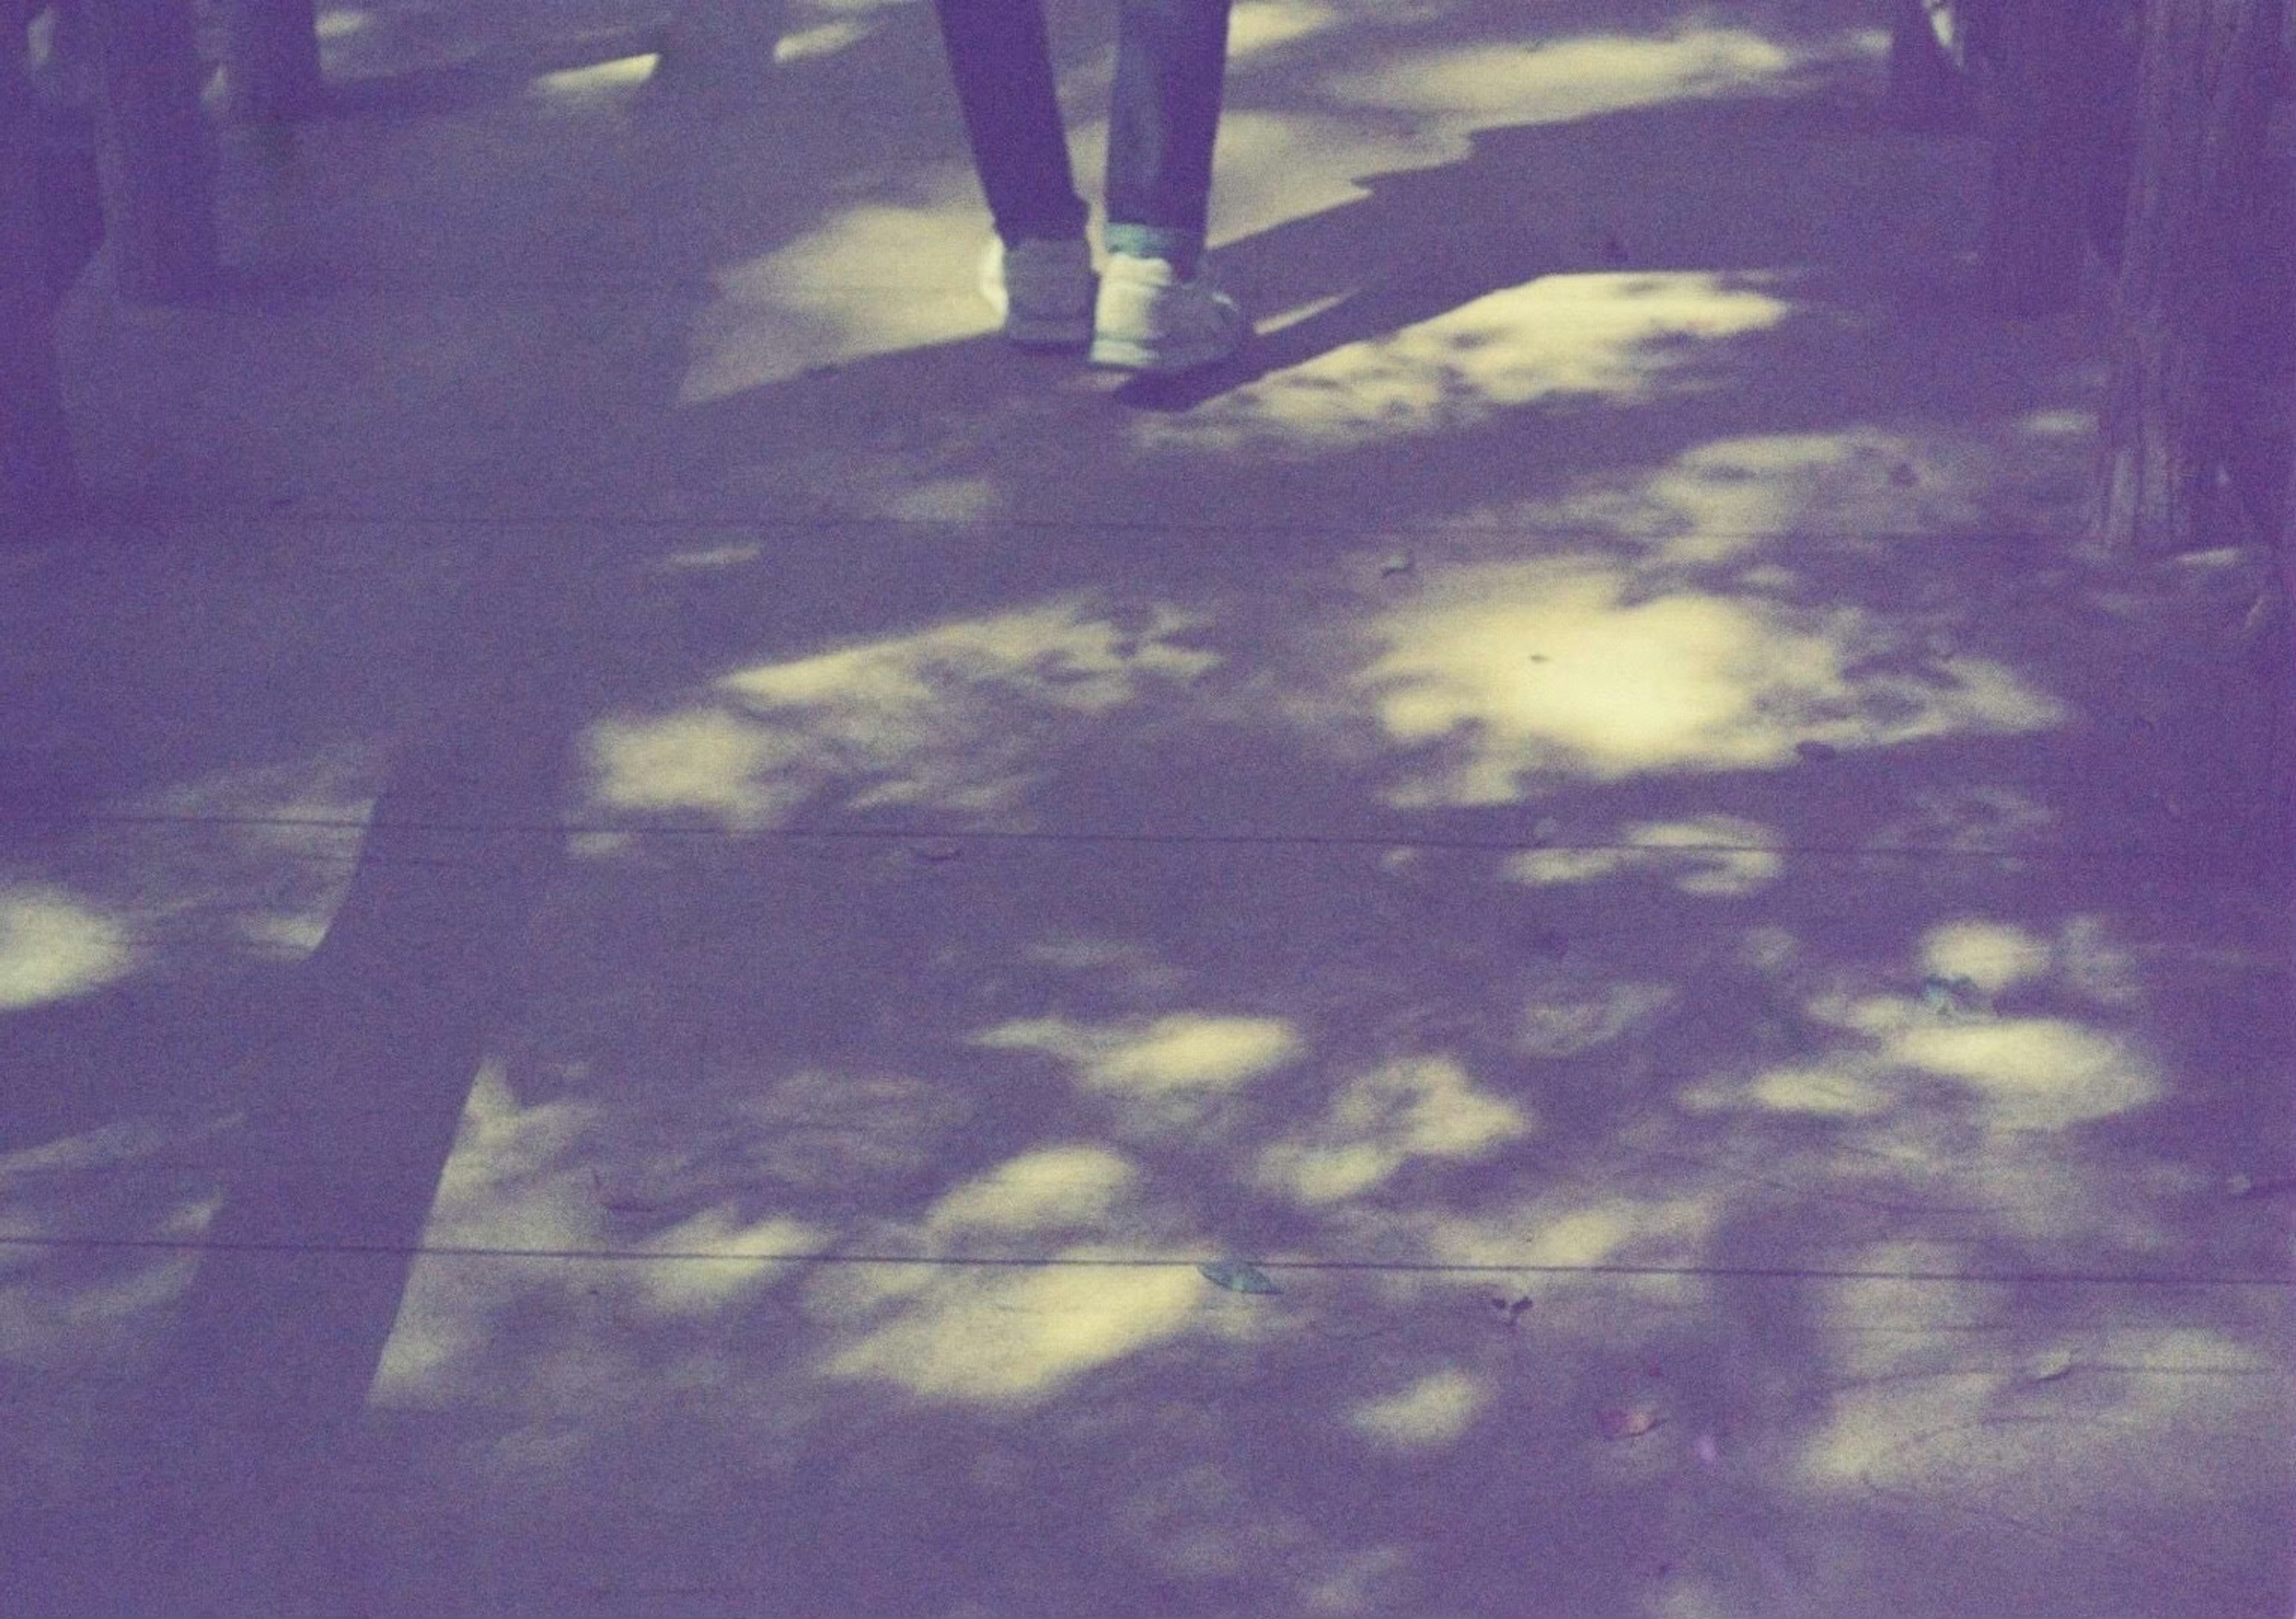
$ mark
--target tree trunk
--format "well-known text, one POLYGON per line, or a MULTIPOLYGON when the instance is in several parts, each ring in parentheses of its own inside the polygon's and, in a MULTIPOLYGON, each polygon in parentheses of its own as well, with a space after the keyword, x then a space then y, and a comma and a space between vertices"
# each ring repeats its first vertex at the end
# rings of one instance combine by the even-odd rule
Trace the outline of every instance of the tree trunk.
POLYGON ((25 31, 13 8, 0 19, 0 544, 29 537, 37 524, 69 509, 75 493, 67 425, 62 404, 50 316, 52 306, 33 184, 39 158, 32 90, 25 67, 25 31))
POLYGON ((2115 301, 2110 375, 2103 414, 2094 533, 2103 546, 2124 552, 2164 554, 2226 543, 2238 517, 2223 488, 2236 436, 2222 387, 2231 312, 2242 307, 2242 225, 2261 176, 2284 0, 2147 0, 2135 112, 2136 151, 2115 301))
POLYGON ((124 299, 144 303, 188 302, 204 295, 213 285, 217 262, 210 133, 202 116, 191 6, 183 0, 86 0, 103 83, 107 232, 116 284, 124 299))
POLYGON ((290 120, 316 109, 324 89, 316 38, 315 0, 230 0, 227 13, 226 71, 230 109, 236 117, 264 121, 290 120))

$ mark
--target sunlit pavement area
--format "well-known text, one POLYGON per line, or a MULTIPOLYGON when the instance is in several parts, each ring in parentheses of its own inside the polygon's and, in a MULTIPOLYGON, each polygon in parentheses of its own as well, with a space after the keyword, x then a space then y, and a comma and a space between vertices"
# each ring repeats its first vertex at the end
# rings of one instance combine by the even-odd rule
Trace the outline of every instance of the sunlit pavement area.
MULTIPOLYGON (((230 285, 209 307, 126 311, 94 274, 64 312, 63 354, 96 521, 0 555, 0 1614, 374 1615, 2286 1615, 2291 1610, 2289 830, 2278 735, 2286 623, 2243 552, 2137 566, 2075 544, 2099 370, 2084 317, 2013 327, 1981 314, 1971 274, 1984 153, 1883 119, 1878 4, 1243 0, 1223 138, 1214 267, 1263 324, 1246 364, 1162 395, 1002 345, 970 285, 986 227, 923 4, 385 4, 322 12, 341 110, 292 131, 235 131, 222 154, 230 285)), ((1112 16, 1056 7, 1081 175, 1095 197, 1112 16)))

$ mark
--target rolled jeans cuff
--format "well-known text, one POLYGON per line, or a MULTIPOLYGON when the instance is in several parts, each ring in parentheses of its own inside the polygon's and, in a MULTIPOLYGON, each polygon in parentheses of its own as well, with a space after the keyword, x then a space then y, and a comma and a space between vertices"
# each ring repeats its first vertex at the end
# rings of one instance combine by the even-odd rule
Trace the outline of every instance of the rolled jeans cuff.
POLYGON ((1176 274, 1183 280, 1193 277, 1204 247, 1204 233, 1180 227, 1111 221, 1104 226, 1103 238, 1108 252, 1130 257, 1165 260, 1172 264, 1176 274))

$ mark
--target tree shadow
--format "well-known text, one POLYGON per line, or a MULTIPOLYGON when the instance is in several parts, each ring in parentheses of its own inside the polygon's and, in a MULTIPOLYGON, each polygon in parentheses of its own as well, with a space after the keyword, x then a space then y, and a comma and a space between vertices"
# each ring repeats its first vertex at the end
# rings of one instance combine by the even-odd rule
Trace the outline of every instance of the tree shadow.
MULTIPOLYGON (((1627 323, 1590 387, 1404 355, 1429 408, 1346 413, 1307 433, 1276 405, 1208 399, 1172 438, 1089 454, 1136 418, 979 339, 931 344, 679 409, 677 350, 651 348, 627 389, 668 421, 611 426, 665 460, 655 494, 703 508, 528 527, 406 597, 450 626, 381 646, 355 612, 316 630, 376 666, 243 738, 218 720, 111 777, 109 794, 215 771, 241 861, 142 977, 8 1021, 59 1030, 39 1062, 166 1041, 132 1079, 80 1070, 71 1109, 11 1127, 12 1147, 138 1114, 171 1082, 250 1112, 220 1149, 171 1124, 174 1183, 107 1208, 99 1165, 26 1199, 105 1239, 207 1247, 199 1272, 96 1290, 94 1247, 62 1249, 10 1307, 79 1321, 21 1381, 53 1475, 131 1476, 68 1509, 119 1531, 29 1578, 303 1612, 1826 1612, 1875 1589, 1939 1613, 2020 1580, 2041 1607, 2261 1611, 2282 1574, 2270 1366, 2285 1293, 2268 1200, 2223 1196, 2223 1175, 2285 1129, 2276 923, 2253 895, 2285 868, 2262 778, 2223 727, 2268 699, 2236 648, 2240 594, 2081 560, 1988 505, 1996 469, 2058 446, 2030 421, 2068 397, 2046 346, 1946 316, 1897 336, 1849 241, 1790 298, 1751 276, 1794 233, 1769 217, 1705 265, 1685 239, 1641 269, 1703 274, 1780 307, 1718 334, 1627 323), (196 1016, 160 1004, 233 905, 316 926, 294 964, 199 981, 196 1016), (324 793, 314 757, 447 698, 425 747, 354 757, 324 793), (304 844, 243 837, 264 815, 374 795, 304 844), (2156 735, 2125 740, 2131 656, 2158 636, 2156 735), (1282 1293, 1235 1293, 1194 1269, 1215 1255, 1259 1260, 1282 1293), (2159 789, 2209 773, 2209 807, 2165 836, 2159 789), (964 487, 980 515, 903 515, 881 497, 964 487), (234 1099, 209 1089, 201 1040, 250 1047, 234 1099), (2259 1483, 2249 1516, 2214 1509, 2214 1468, 2259 1483), (154 1489, 131 1479, 157 1453, 187 1457, 154 1489)), ((1541 273, 1510 246, 1454 282, 1340 305, 1296 368, 1426 325, 1541 273)), ((1516 130, 1329 233, 1330 261, 1380 252, 1562 135, 1516 130)), ((180 903, 196 881, 121 830, 37 868, 75 892, 180 903)), ((1609 115, 1579 157, 1775 130, 1767 108, 1609 115)), ((298 529, 335 574, 308 601, 368 594, 416 558, 375 567, 298 529)), ((254 691, 301 632, 261 621, 227 690, 254 691)), ((690 320, 708 254, 686 238, 671 301, 690 320)), ((742 237, 769 251, 828 209, 742 237)), ((140 699, 183 660, 117 676, 140 699)))

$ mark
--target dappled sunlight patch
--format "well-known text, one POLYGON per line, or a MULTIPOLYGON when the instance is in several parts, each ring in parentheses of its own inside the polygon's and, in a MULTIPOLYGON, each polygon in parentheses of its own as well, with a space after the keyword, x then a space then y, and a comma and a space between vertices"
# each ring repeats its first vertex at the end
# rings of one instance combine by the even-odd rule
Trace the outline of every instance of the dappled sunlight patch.
POLYGON ((1877 1495, 1954 1520, 1975 1514, 2016 1525, 2025 1535, 2113 1557, 2185 1559, 2202 1573, 2212 1550, 2207 1533, 2173 1544, 2146 1531, 2201 1509, 2211 1523, 2226 1518, 2226 1479, 2282 1476, 2286 1398, 2271 1378, 2243 1374, 2237 1349, 2205 1329, 2189 1334, 2195 1346, 2212 1338, 2236 1368, 2217 1376, 2167 1370, 2123 1377, 2085 1369, 2100 1345, 2033 1345, 2005 1327, 1992 1334, 1943 1337, 1905 1335, 1897 1365, 1835 1389, 1824 1424, 1800 1443, 1794 1465, 1805 1484, 1828 1493, 1877 1495))
POLYGON ((1830 432, 1772 434, 1713 440, 1685 451, 1658 470, 1594 479, 1552 503, 1555 515, 1657 537, 1662 555, 1677 564, 1710 565, 1744 555, 1769 538, 1799 531, 1876 535, 1963 533, 1998 522, 2004 491, 2025 487, 2041 470, 2030 453, 1967 431, 1941 427, 1918 433, 1860 424, 1830 432))
POLYGON ((1534 887, 1584 883, 1634 871, 1667 875, 1680 892, 1701 896, 1737 897, 1760 891, 1784 874, 1784 860, 1775 831, 1760 823, 1720 814, 1677 822, 1644 823, 1623 830, 1623 846, 1531 849, 1511 856, 1504 868, 1507 879, 1534 887))
POLYGON ((802 786, 796 781, 775 781, 775 773, 797 764, 798 739, 762 729, 730 713, 703 710, 643 721, 607 719, 594 723, 583 740, 587 765, 594 781, 594 801, 608 810, 685 810, 703 813, 737 831, 772 826, 803 797, 802 786))
POLYGON ((1403 1451, 1441 1450, 1457 1443, 1492 1402, 1490 1391, 1480 1380, 1453 1366, 1431 1372, 1393 1394, 1354 1402, 1345 1410, 1345 1421, 1357 1433, 1380 1448, 1403 1451))
POLYGON ((0 887, 0 1012, 17 1010, 92 993, 128 975, 135 963, 131 932, 125 924, 59 888, 43 886, 0 887))
MULTIPOLYGON (((2287 1386, 2270 1349, 2242 1342, 2231 1323, 2255 1320, 2248 1304, 2225 1294, 2182 1300, 2167 1321, 2154 1297, 2100 1293, 2072 1312, 2054 1312, 2021 1289, 1874 1280, 1849 1283, 1810 1296, 1816 1378, 1830 1386, 1821 1418, 1784 1460, 1779 1484, 1836 1500, 1886 1497, 1893 1512, 2011 1522, 2030 1544, 2205 1570, 2212 1554, 2253 1552, 2243 1516, 2260 1528, 2273 1509, 2261 1482, 2286 1478, 2287 1386), (2154 1536, 2179 1517, 2188 1525, 2175 1545, 2154 1536), (2259 1492, 2226 1491, 2226 1480, 2258 1480, 2259 1492)), ((1882 1244, 1857 1256, 1857 1269, 1890 1271, 1915 1257, 1900 1244, 1882 1244)), ((2242 1607, 2202 1601, 2208 1612, 2242 1607)))
POLYGON ((772 60, 777 67, 828 57, 864 40, 875 31, 877 24, 867 19, 841 18, 792 30, 776 39, 772 60))
POLYGON ((728 1202, 701 1211, 654 1234, 644 1246, 662 1258, 630 1266, 623 1272, 629 1293, 650 1312, 670 1317, 707 1318, 736 1307, 795 1270, 791 1263, 755 1255, 804 1255, 820 1250, 829 1239, 822 1227, 780 1216, 743 1223, 736 1203, 728 1202))
POLYGON ((600 1235, 594 1186, 586 1167, 571 1161, 595 1137, 605 1110, 593 1102, 557 1101, 521 1107, 512 1092, 502 1064, 489 1059, 475 1078, 452 1150, 441 1174, 424 1237, 426 1245, 442 1247, 547 1248, 594 1245, 600 1235))
POLYGON ((204 1147, 243 1122, 226 1115, 193 1125, 130 1120, 0 1153, 0 1366, 124 1371, 161 1346, 176 1301, 191 1283, 197 1267, 196 1245, 205 1237, 222 1202, 213 1169, 196 1167, 204 1147))
POLYGON ((451 1402, 456 1396, 459 1374, 471 1365, 492 1337, 496 1318, 532 1288, 504 1276, 478 1271, 455 1258, 419 1257, 411 1268, 369 1391, 369 1400, 382 1408, 451 1402))
POLYGON ((873 509, 876 514, 899 522, 981 523, 1003 509, 1007 495, 997 480, 988 477, 922 477, 905 470, 873 509))
POLYGON ((1527 1104, 1478 1092, 1467 1072, 1453 1059, 1432 1056, 1399 1059, 1360 1075, 1341 1091, 1314 1130, 1267 1147, 1259 1156, 1256 1176, 1261 1183, 1311 1206, 1332 1203, 1373 1190, 1415 1157, 1471 1162, 1488 1157, 1507 1143, 1533 1132, 1535 1124, 1527 1104))
POLYGON ((1972 1024, 1916 1024, 1899 1032, 1887 1051, 1891 1062, 1960 1081, 1982 1100, 1997 1127, 2006 1129, 2057 1128, 2126 1113, 2156 1099, 2163 1086, 2154 1064, 2125 1042, 2071 1021, 2046 1018, 2002 1019, 1972 1024))
POLYGON ((1175 1013, 1155 1018, 1094 1026, 1056 1017, 1013 1021, 974 1035, 972 1043, 990 1049, 1042 1051, 1074 1066, 1081 1084, 1090 1090, 1136 1095, 1231 1092, 1300 1059, 1306 1044, 1290 1020, 1264 1017, 1175 1013))
POLYGON ((925 1231, 934 1238, 980 1233, 1017 1238, 1054 1230, 1103 1226, 1138 1181, 1137 1168, 1124 1156, 1096 1144, 1078 1143, 1034 1149, 982 1173, 945 1193, 924 1216, 925 1231))
POLYGON ((1745 93, 1784 84, 1806 58, 1763 35, 1739 28, 1685 28, 1668 39, 1622 34, 1589 35, 1529 45, 1472 45, 1392 53, 1383 62, 1329 76, 1324 87, 1335 100, 1365 107, 1504 120, 1506 124, 1566 122, 1637 108, 1745 93))
POLYGON ((946 165, 907 176, 931 201, 917 207, 868 205, 845 209, 813 233, 765 257, 714 272, 715 297, 695 315, 678 401, 685 405, 703 405, 800 376, 810 370, 980 335, 991 323, 964 268, 976 261, 984 240, 975 184, 965 168, 946 165))
POLYGON ((900 721, 945 686, 989 682, 1019 689, 1050 705, 1103 715, 1130 700, 1142 675, 1192 679, 1218 666, 1218 655, 1175 639, 1205 626, 1203 617, 1160 605, 1135 629, 1094 615, 1085 601, 1059 601, 729 675, 722 689, 758 708, 847 707, 867 715, 857 726, 865 736, 889 728, 902 740, 900 721))
MULTIPOLYGON (((564 1101, 520 1107, 500 1061, 488 1060, 475 1078, 452 1150, 441 1174, 422 1241, 424 1248, 547 1251, 602 1247, 605 1236, 593 1172, 574 1158, 594 1141, 604 1110, 594 1105, 564 1101)), ((412 1268, 375 1378, 375 1397, 386 1402, 414 1402, 451 1395, 453 1378, 486 1345, 499 1314, 529 1295, 563 1291, 569 1278, 558 1270, 489 1264, 456 1255, 421 1255, 412 1268)))
MULTIPOLYGON (((12 1277, 0 1271, 0 1364, 70 1372, 96 1367, 119 1371, 123 1364, 144 1358, 156 1345, 169 1309, 189 1288, 199 1265, 196 1254, 184 1253, 154 1259, 141 1255, 101 1275, 64 1281, 30 1273, 12 1277)), ((212 1205, 187 1205, 178 1225, 203 1225, 212 1205)))
POLYGON ((1698 342, 1734 337, 1778 323, 1791 306, 1750 285, 1751 276, 1686 272, 1551 275, 1488 294, 1390 335, 1344 345, 1236 389, 1184 416, 1151 416, 1132 425, 1143 447, 1323 454, 1385 440, 1462 430, 1507 410, 1550 400, 1599 400, 1611 405, 1639 404, 1710 382, 1696 379, 1692 365, 1698 342))
MULTIPOLYGON (((1214 245, 1251 238, 1296 220, 1309 220, 1366 196, 1360 176, 1431 168, 1462 159, 1470 151, 1466 127, 1434 127, 1416 121, 1405 127, 1288 106, 1281 110, 1240 106, 1222 116, 1218 142, 1219 180, 1212 198, 1210 240, 1214 245)), ((1079 166, 1086 172, 1104 168, 1107 124, 1100 119, 1078 129, 1073 139, 1079 166)), ((1356 244, 1363 257, 1360 265, 1325 264, 1323 274, 1369 273, 1381 248, 1368 238, 1356 244)))
POLYGON ((1919 965, 1925 973, 1946 980, 1964 980, 1987 995, 1997 995, 2017 985, 2046 977, 2054 965, 2053 943, 2018 925, 1964 918, 1932 926, 1918 945, 1919 965))
MULTIPOLYGON (((1332 1224, 1363 1240, 1376 1239, 1384 1252, 1405 1253, 1435 1264, 1483 1267, 1523 1267, 1526 1277, 1548 1269, 1598 1268, 1611 1264, 1680 1265, 1700 1258, 1724 1210, 1710 1191, 1703 1188, 1650 1197, 1587 1192, 1588 1175, 1581 1173, 1566 1186, 1544 1187, 1504 1205, 1467 1212, 1417 1208, 1378 1211, 1375 1220, 1351 1216, 1353 1211, 1333 1211, 1332 1224)), ((1691 1304, 1705 1300, 1710 1282, 1693 1271, 1616 1276, 1617 1295, 1658 1304, 1691 1304)), ((1546 1298, 1537 1313, 1541 1323, 1555 1327, 1561 1319, 1555 1302, 1546 1298)), ((1614 1325, 1599 1309, 1589 1321, 1614 1325)))
POLYGON ((331 927, 331 917, 316 914, 268 914, 243 918, 236 926, 241 937, 256 954, 275 960, 298 961, 311 954, 323 943, 331 927))
MULTIPOLYGON (((991 1406, 1035 1404, 1057 1396, 1084 1374, 1184 1333, 1197 1312, 1201 1281, 1190 1267, 1098 1267, 1065 1263, 1052 1268, 1006 1272, 972 1270, 938 1274, 893 1318, 826 1357, 821 1369, 827 1377, 889 1382, 921 1398, 991 1406)), ((1075 1248, 1054 1255, 1065 1262, 1109 1256, 1094 1250, 1075 1248)))
POLYGON ((605 810, 697 813, 739 830, 771 826, 821 792, 842 786, 849 808, 920 804, 985 812, 1011 807, 1025 789, 1051 724, 1105 718, 1152 691, 1188 683, 1219 665, 1219 656, 1185 639, 1205 626, 1203 617, 1156 604, 1123 621, 1082 600, 1063 600, 733 673, 683 708, 652 716, 611 715, 593 724, 584 740, 594 803, 605 810))
POLYGON ((1639 1231, 1633 1206, 1618 1204, 1577 1210, 1542 1222, 1528 1236, 1518 1262, 1541 1265, 1593 1266, 1613 1261, 1639 1231))
POLYGON ((1701 896, 1742 897, 1764 888, 1783 875, 1784 863, 1777 834, 1759 823, 1718 814, 1683 821, 1638 825, 1628 830, 1628 841, 1660 858, 1680 862, 1673 884, 1682 893, 1701 896))
POLYGON ((1684 593, 1628 604, 1622 574, 1589 564, 1539 562, 1478 568, 1429 592, 1427 600, 1388 612, 1381 627, 1388 650, 1357 677, 1390 737, 1406 747, 1466 736, 1469 756, 1439 775, 1390 789, 1390 801, 1406 805, 1510 803, 1523 792, 1523 777, 1541 773, 1615 781, 1647 770, 1778 765, 1792 755, 1792 738, 1764 713, 1763 694, 1813 707, 1841 686, 1840 653, 1817 638, 1783 628, 1775 641, 1754 609, 1718 597, 1684 593))
POLYGON ((1399 807, 1509 803, 1534 792, 1541 778, 1611 781, 1661 772, 1774 769, 1801 760, 1810 747, 1871 748, 1956 733, 2016 733, 2057 723, 2062 710, 2004 669, 1967 660, 1930 679, 1874 666, 1891 637, 1868 616, 1849 609, 1819 613, 1757 598, 1679 588, 1640 592, 1626 567, 1590 557, 1465 567, 1431 580, 1417 600, 1386 609, 1374 623, 1383 649, 1353 682, 1392 740, 1427 754, 1431 762, 1383 794, 1399 807))
POLYGON ((1290 1142, 1274 1144, 1260 1154, 1257 1177, 1262 1184, 1283 1190, 1296 1200, 1311 1206, 1340 1202, 1375 1188, 1402 1165, 1405 1155, 1391 1147, 1367 1141, 1345 1141, 1324 1144, 1290 1142))
POLYGON ((1648 1029, 1659 1015, 1679 1002, 1680 991, 1666 983, 1621 980, 1581 987, 1557 985, 1542 988, 1525 1008, 1511 1045, 1519 1055, 1536 1059, 1556 1059, 1573 1058, 1608 1044, 1634 1031, 1648 1029))
POLYGON ((529 84, 529 93, 546 102, 576 107, 611 102, 632 95, 652 74, 659 61, 659 53, 646 53, 581 67, 548 72, 535 77, 529 84))
POLYGON ((967 1043, 985 1050, 1037 1052, 1066 1067, 1077 1089, 1107 1107, 1113 1127, 1123 1136, 1157 1138, 1215 1130, 1248 1086, 1302 1059, 1307 1045, 1293 1023, 1284 1018, 1189 1012, 1086 1025, 1058 1015, 1013 1020, 975 1033, 967 1043))
POLYGON ((1768 1111, 1830 1118, 1874 1118, 1888 1113, 1901 1100, 1888 1086, 1869 1076, 1841 1067, 1801 1067, 1770 1069, 1756 1075, 1745 1086, 1744 1094, 1755 1106, 1768 1111))
POLYGON ((1628 871, 1646 867, 1650 858, 1636 850, 1608 846, 1541 848, 1523 851, 1507 859, 1503 871, 1507 880, 1535 887, 1556 887, 1595 882, 1628 871))
POLYGON ((1340 8, 1324 0, 1237 0, 1229 20, 1227 58, 1232 70, 1259 55, 1325 31, 1341 20, 1340 8))
POLYGON ((199 1258, 192 1247, 206 1234, 221 1203, 208 1177, 164 1162, 236 1122, 218 1119, 186 1132, 139 1119, 0 1153, 0 1367, 114 1375, 132 1370, 162 1345, 176 1303, 193 1280, 199 1258), (151 1247, 85 1247, 70 1240, 77 1236, 151 1244, 151 1247))

